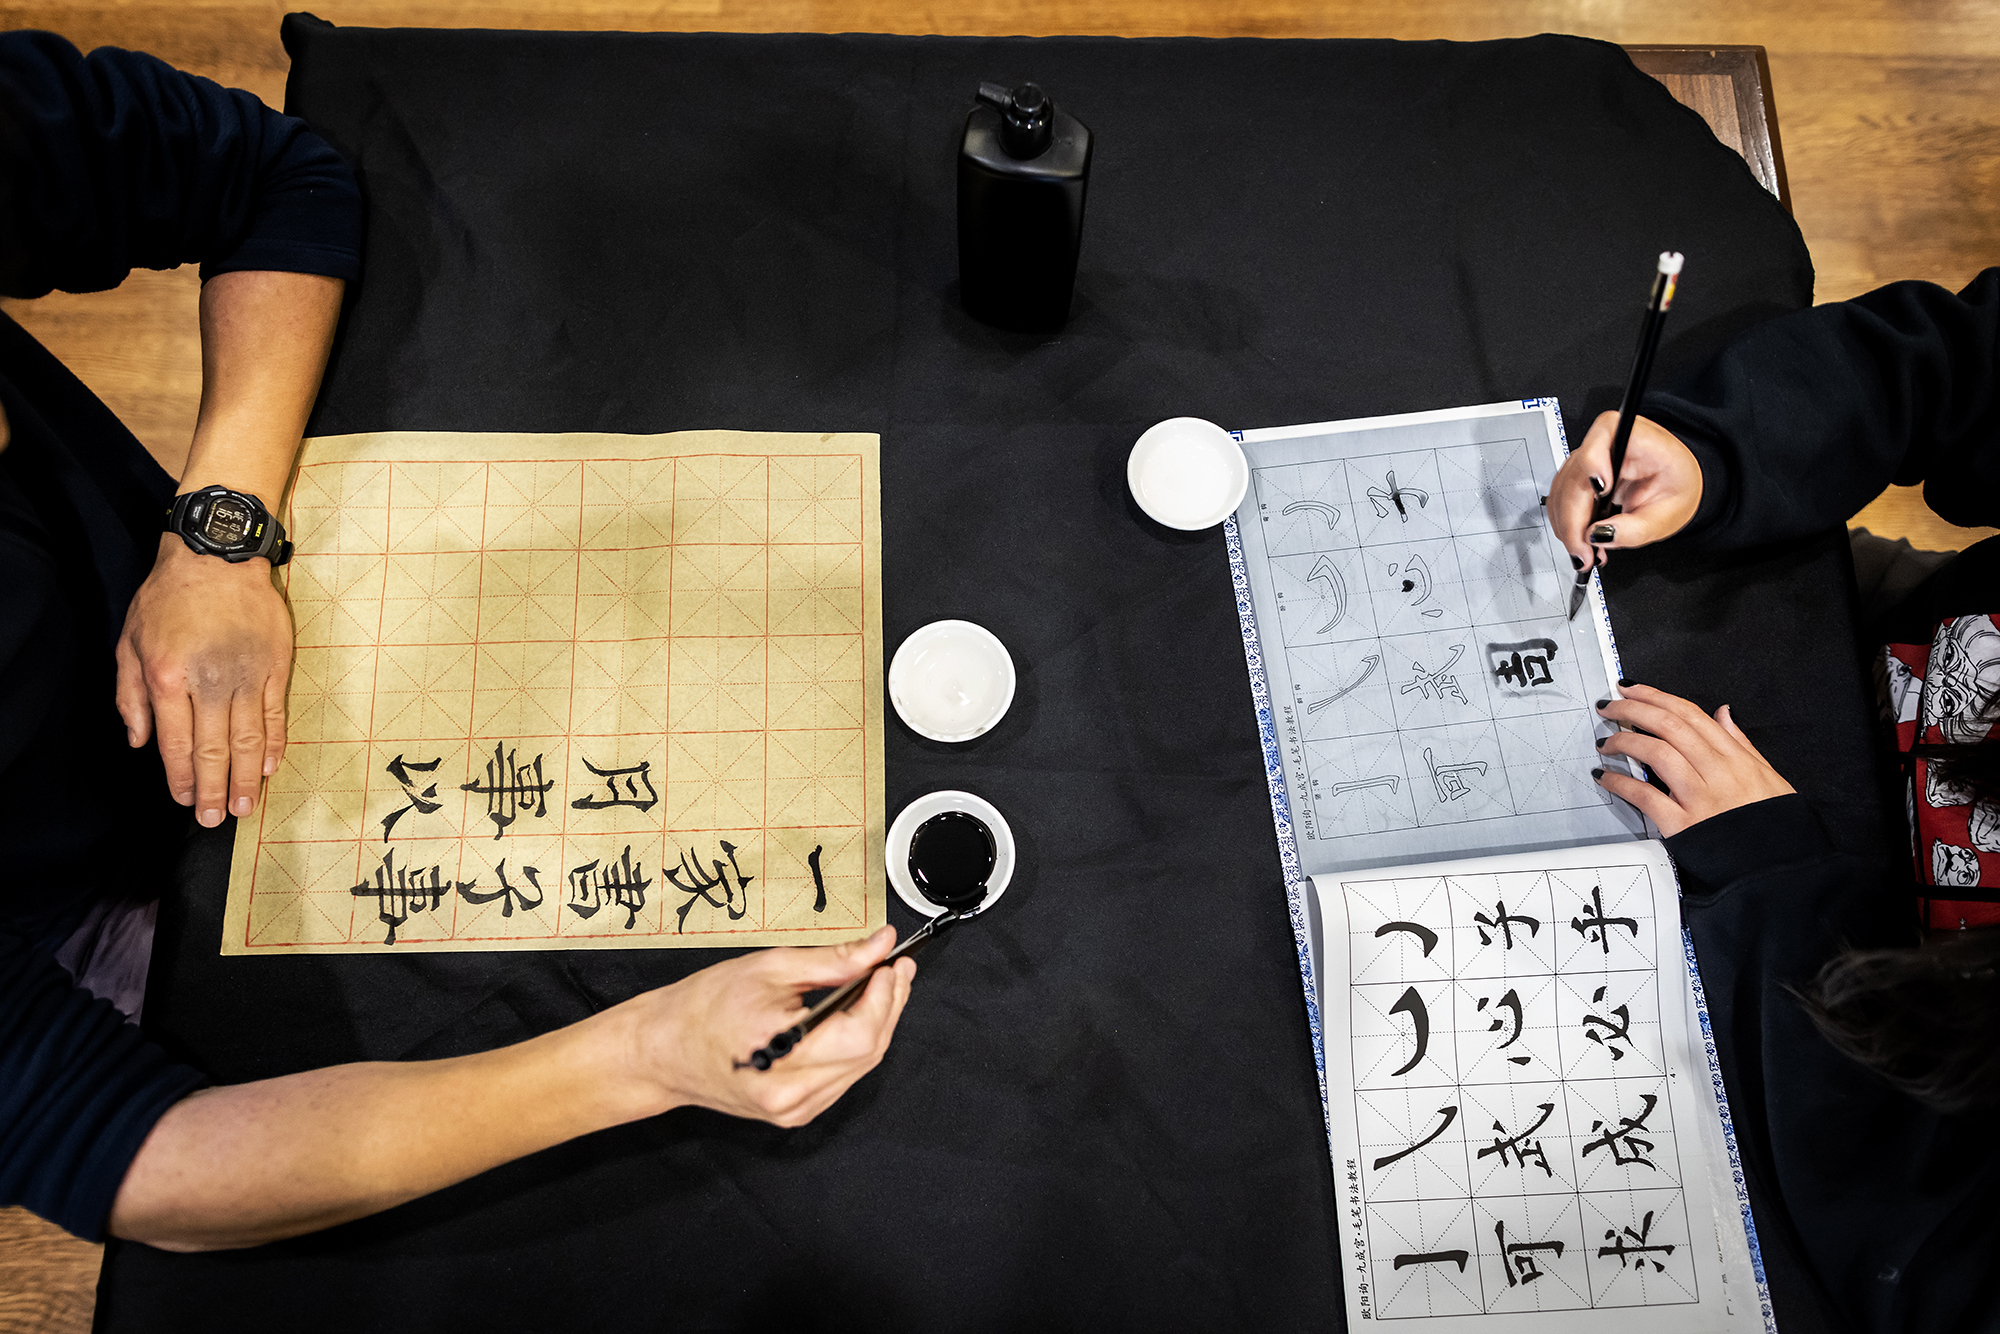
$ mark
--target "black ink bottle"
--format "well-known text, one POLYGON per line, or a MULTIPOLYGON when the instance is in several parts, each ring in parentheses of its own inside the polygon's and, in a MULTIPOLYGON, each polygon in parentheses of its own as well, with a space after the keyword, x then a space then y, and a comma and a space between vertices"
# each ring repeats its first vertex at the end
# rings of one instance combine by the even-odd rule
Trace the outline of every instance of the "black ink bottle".
POLYGON ((924 898, 944 908, 971 908, 985 896, 987 882, 996 862, 996 845, 990 828, 978 817, 962 811, 945 811, 922 822, 912 836, 908 865, 912 880, 924 898))
POLYGON ((1033 82, 1011 89, 992 83, 980 84, 977 104, 967 116, 958 162, 957 195, 961 297, 966 310, 976 318, 999 327, 1027 331, 1060 329, 1069 316, 1076 273, 1092 147, 1092 132, 1074 117, 1058 112, 1052 100, 1033 82))

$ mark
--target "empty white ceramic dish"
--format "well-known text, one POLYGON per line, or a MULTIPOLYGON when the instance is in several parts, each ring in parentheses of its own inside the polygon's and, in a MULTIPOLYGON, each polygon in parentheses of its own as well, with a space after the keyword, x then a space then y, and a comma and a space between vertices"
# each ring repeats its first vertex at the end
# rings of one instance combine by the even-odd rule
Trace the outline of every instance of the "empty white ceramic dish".
POLYGON ((1141 435, 1128 458, 1128 485, 1137 503, 1150 517, 1169 527, 1192 531, 1218 525, 1241 505, 1249 480, 1249 465, 1240 445, 1229 433, 1213 423, 1189 416, 1160 421, 1141 435))
POLYGON ((994 836, 995 862, 987 881, 988 891, 979 908, 966 916, 977 915, 991 907, 1010 884, 1016 856, 1014 840, 1006 820, 990 803, 973 794, 953 789, 929 793, 906 806, 890 824, 885 841, 885 860, 890 883, 904 903, 914 911, 927 917, 939 917, 945 910, 922 896, 909 873, 910 846, 915 830, 934 815, 953 810, 967 812, 984 822, 994 836))
POLYGON ((891 702, 903 721, 920 734, 936 741, 953 742, 968 741, 990 730, 1007 713, 1016 688, 1016 672, 1006 648, 991 632, 967 620, 940 620, 920 628, 902 642, 889 667, 888 686, 891 702))

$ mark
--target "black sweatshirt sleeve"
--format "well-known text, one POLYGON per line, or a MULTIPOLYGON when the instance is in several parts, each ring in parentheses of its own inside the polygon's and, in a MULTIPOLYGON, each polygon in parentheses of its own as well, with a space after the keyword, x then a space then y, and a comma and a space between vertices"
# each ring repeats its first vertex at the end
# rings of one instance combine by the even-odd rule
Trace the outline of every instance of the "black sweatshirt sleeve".
POLYGON ((2000 1330, 1990 1275, 2000 1263, 2000 1211, 1990 1206, 2000 1188, 2000 1157, 1985 1119, 1940 1117, 1837 1052, 1818 1032, 1795 995, 1843 945, 1873 946, 1911 943, 1909 902, 1895 897, 1880 866, 1835 852, 1804 798, 1790 794, 1724 813, 1666 840, 1685 888, 1682 913, 1692 934, 1744 1164, 1784 1210, 1820 1281, 1858 1329, 1874 1332, 2000 1330))
POLYGON ((300 121, 269 110, 254 95, 178 71, 151 56, 104 47, 86 57, 57 35, 32 31, 0 34, 0 294, 35 298, 57 288, 79 292, 114 288, 134 266, 162 269, 200 260, 204 279, 234 269, 271 269, 356 279, 360 268, 361 199, 352 174, 335 152, 300 121))
POLYGON ((149 1132, 167 1109, 205 1082, 199 1072, 170 1060, 107 1002, 79 989, 56 963, 10 935, 0 934, 0 1206, 22 1206, 88 1240, 102 1240, 112 1204, 127 1170, 149 1132))
POLYGON ((1744 333, 1677 392, 1648 395, 1644 412, 1676 434, 1695 453, 1704 474, 1699 512, 1675 541, 1708 547, 1740 547, 1804 536, 1844 522, 1889 484, 1923 484, 1929 508, 1952 523, 1969 526, 2000 525, 2000 268, 1986 270, 1957 296, 1930 283, 1898 282, 1855 299, 1791 313, 1744 333))

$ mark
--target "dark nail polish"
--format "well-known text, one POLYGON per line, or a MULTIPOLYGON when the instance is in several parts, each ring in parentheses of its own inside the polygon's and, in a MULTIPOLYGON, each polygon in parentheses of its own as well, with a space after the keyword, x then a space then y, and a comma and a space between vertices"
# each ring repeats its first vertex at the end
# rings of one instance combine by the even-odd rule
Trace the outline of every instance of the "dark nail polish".
POLYGON ((1607 697, 1606 699, 1601 699, 1595 702, 1594 708, 1600 711, 1608 707, 1610 701, 1607 697))
POLYGON ((1591 773, 1593 780, 1601 780, 1605 771, 1601 768, 1592 768, 1591 773))
POLYGON ((1589 480, 1594 492, 1602 496, 1605 489, 1605 485, 1599 478, 1592 476, 1589 480))
POLYGON ((1593 528, 1589 534, 1590 540, 1593 544, 1609 544, 1616 541, 1616 533, 1615 526, 1609 523, 1600 523, 1593 528))
POLYGON ((1638 683, 1632 678, 1620 678, 1618 684, 1621 689, 1630 688, 1638 683))
POLYGON ((1595 745, 1597 749, 1601 750, 1608 738, 1604 737, 1600 737, 1595 740, 1595 745))
POLYGON ((1573 568, 1580 572, 1584 567, 1583 561, 1579 558, 1572 555, 1571 557, 1573 568))

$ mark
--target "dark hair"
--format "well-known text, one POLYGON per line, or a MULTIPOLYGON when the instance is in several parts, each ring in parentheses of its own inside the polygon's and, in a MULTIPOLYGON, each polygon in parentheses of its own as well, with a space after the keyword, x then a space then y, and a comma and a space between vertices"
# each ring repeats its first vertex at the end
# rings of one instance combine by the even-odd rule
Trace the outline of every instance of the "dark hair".
POLYGON ((1847 950, 1836 956, 1798 993, 1809 1015, 1834 1047, 1924 1103, 1947 1115, 2000 1106, 2000 927, 1945 933, 1922 948, 1847 950))

